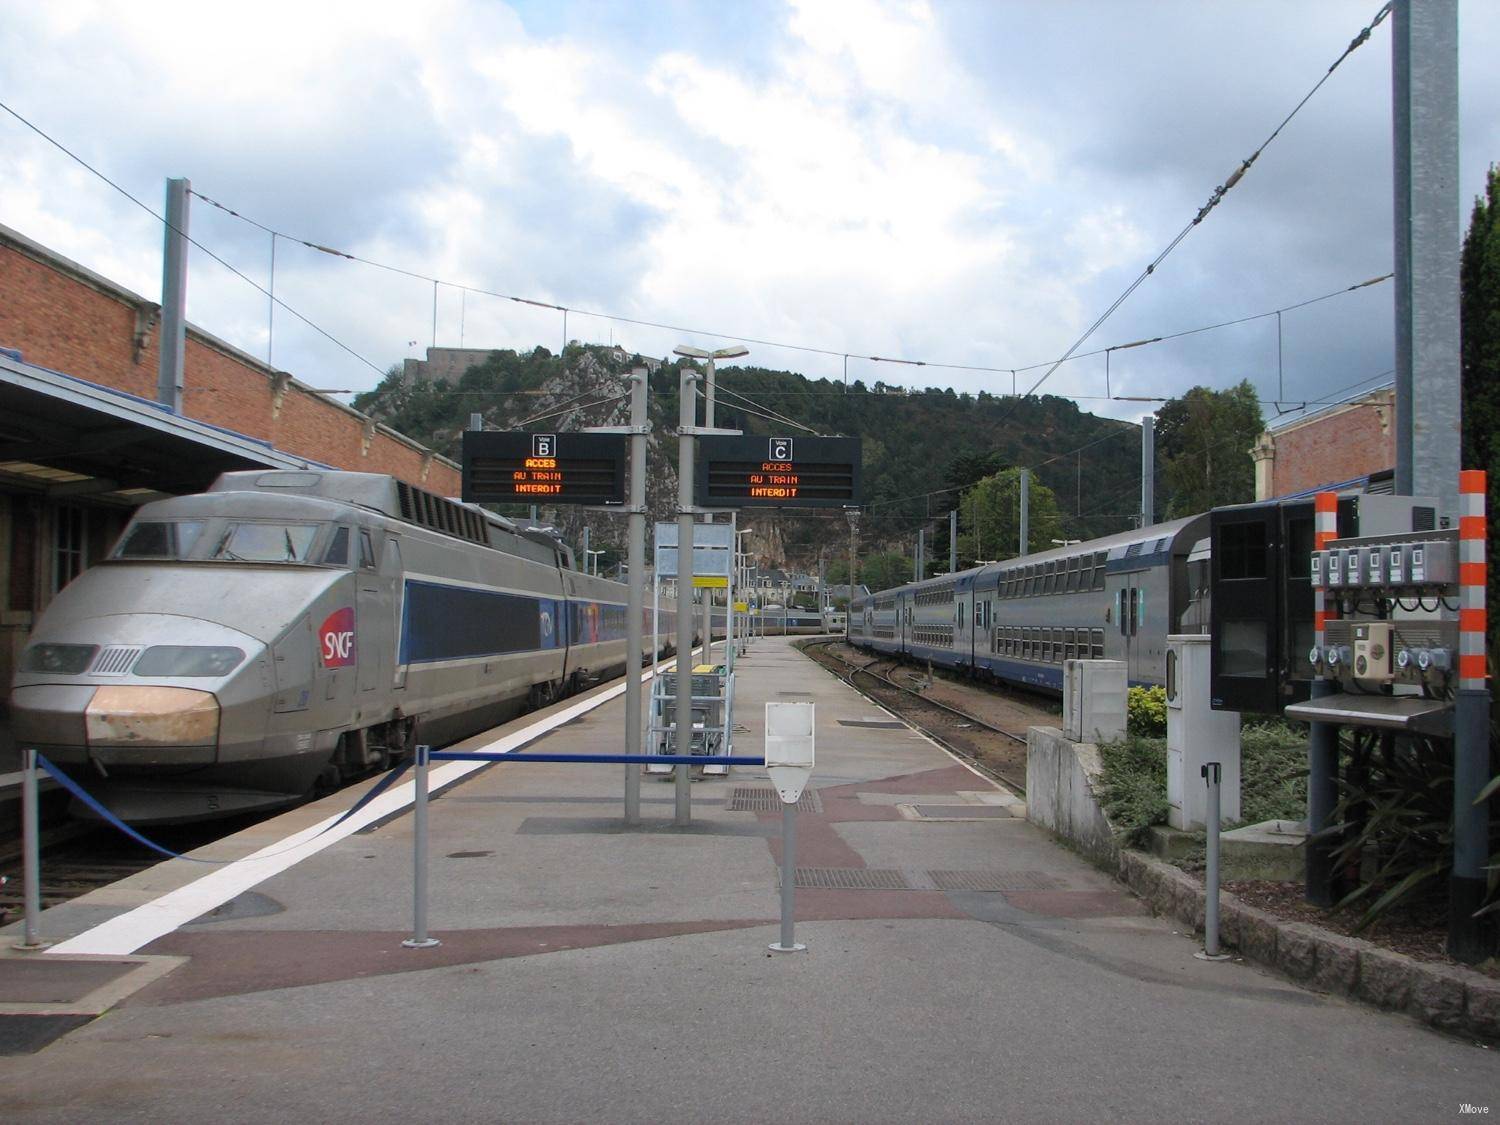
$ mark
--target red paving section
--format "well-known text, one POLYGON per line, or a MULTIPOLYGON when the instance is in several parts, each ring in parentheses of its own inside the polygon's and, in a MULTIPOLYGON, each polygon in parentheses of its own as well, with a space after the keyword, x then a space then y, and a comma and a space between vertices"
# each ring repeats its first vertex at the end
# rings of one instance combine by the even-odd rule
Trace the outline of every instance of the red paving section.
MULTIPOLYGON (((440 947, 411 951, 400 944, 407 934, 379 931, 179 931, 155 941, 142 952, 189 957, 191 962, 141 992, 130 1003, 163 1004, 525 956, 769 925, 776 917, 617 925, 589 924, 445 930, 440 947)), ((833 823, 901 819, 894 806, 864 804, 857 799, 861 792, 896 794, 951 794, 973 785, 977 778, 962 765, 819 789, 824 812, 798 814, 798 864, 807 867, 864 868, 865 860, 834 830, 833 823)), ((968 918, 942 891, 803 888, 797 893, 796 912, 799 921, 968 918)), ((1067 918, 1141 913, 1142 909, 1130 896, 1111 891, 1031 891, 1005 894, 1007 903, 1028 913, 1067 918)), ((772 861, 779 866, 782 849, 779 836, 766 839, 772 861)), ((779 813, 758 814, 760 820, 779 820, 779 813)))

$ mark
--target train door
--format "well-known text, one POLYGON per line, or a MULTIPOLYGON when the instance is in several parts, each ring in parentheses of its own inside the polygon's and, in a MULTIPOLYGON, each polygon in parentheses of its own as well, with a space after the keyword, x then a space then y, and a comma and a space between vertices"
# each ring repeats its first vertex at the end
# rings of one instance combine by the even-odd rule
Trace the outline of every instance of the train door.
POLYGON ((1140 636, 1146 610, 1145 571, 1120 575, 1121 584, 1115 595, 1115 611, 1116 625, 1122 640, 1122 660, 1126 663, 1128 683, 1137 683, 1143 678, 1143 658, 1140 636))
POLYGON ((405 689, 408 669, 403 648, 403 633, 405 626, 405 585, 399 536, 390 536, 387 541, 381 569, 382 578, 390 582, 392 594, 393 629, 394 643, 391 650, 394 665, 393 688, 405 689))
POLYGON ((358 689, 361 693, 375 690, 388 682, 393 658, 389 650, 394 621, 392 583, 381 574, 373 533, 368 529, 359 529, 356 617, 358 633, 358 689))

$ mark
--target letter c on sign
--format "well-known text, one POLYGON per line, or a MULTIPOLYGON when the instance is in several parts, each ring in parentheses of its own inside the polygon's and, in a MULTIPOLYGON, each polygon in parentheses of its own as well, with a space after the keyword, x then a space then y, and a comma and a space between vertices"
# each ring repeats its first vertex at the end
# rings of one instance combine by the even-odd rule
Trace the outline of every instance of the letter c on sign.
POLYGON ((320 657, 324 666, 328 668, 345 667, 356 663, 355 627, 354 611, 352 607, 345 607, 330 614, 319 628, 320 657))

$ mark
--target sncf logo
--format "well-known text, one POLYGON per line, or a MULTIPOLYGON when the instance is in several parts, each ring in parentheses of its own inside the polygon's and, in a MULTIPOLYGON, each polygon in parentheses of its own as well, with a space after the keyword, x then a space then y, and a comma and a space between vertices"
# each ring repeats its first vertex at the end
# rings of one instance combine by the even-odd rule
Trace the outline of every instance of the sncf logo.
POLYGON ((345 607, 330 614, 320 626, 319 633, 322 661, 325 667, 334 668, 352 665, 356 662, 355 630, 355 618, 353 607, 345 607))

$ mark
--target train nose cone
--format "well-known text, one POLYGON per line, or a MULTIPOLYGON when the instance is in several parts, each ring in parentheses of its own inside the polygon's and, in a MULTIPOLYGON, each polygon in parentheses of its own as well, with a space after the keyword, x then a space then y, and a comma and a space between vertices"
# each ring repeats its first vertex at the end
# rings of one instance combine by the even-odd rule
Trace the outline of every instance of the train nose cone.
POLYGON ((220 714, 219 703, 212 693, 193 689, 147 685, 94 686, 80 685, 36 685, 17 687, 12 691, 11 706, 15 736, 19 744, 34 746, 58 762, 80 762, 92 759, 104 765, 203 765, 216 761, 220 714))

